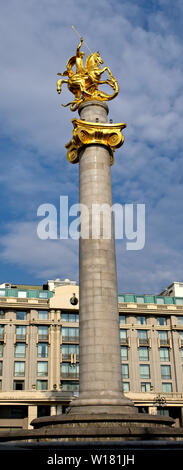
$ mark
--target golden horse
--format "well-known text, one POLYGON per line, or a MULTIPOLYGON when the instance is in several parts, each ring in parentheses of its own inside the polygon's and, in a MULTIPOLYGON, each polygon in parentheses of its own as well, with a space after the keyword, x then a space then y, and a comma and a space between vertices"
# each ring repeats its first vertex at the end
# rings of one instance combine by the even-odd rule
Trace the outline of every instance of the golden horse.
POLYGON ((76 56, 71 57, 67 63, 67 70, 63 74, 58 72, 58 75, 64 76, 68 76, 68 79, 61 79, 57 80, 57 91, 60 95, 63 82, 64 83, 67 83, 69 90, 74 94, 75 98, 72 102, 70 102, 63 106, 65 107, 70 105, 71 111, 76 111, 81 104, 86 101, 91 100, 107 101, 112 99, 118 94, 119 90, 118 82, 113 76, 112 72, 107 66, 100 68, 103 63, 103 61, 98 51, 89 55, 86 60, 85 67, 83 65, 82 59, 85 54, 79 51, 82 43, 82 37, 78 46, 76 56), (114 91, 113 94, 110 95, 98 89, 98 85, 106 84, 112 87, 114 91), (109 78, 105 80, 100 80, 101 76, 104 72, 108 72, 109 78), (76 66, 76 72, 74 72, 73 67, 76 66))

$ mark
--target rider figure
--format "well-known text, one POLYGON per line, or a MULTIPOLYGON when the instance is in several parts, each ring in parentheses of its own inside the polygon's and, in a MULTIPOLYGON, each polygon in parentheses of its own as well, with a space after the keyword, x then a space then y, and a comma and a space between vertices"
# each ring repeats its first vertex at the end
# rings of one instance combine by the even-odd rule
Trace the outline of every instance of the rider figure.
POLYGON ((76 68, 76 73, 79 74, 85 74, 85 69, 83 63, 83 59, 85 55, 85 53, 80 51, 81 45, 82 47, 83 39, 81 36, 76 52, 75 60, 76 68))

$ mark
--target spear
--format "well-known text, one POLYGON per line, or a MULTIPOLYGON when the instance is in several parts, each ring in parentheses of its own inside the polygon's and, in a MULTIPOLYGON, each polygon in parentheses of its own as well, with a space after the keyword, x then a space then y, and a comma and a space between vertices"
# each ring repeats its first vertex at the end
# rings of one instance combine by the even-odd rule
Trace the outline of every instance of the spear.
MULTIPOLYGON (((78 37, 81 39, 82 36, 76 29, 72 24, 72 28, 78 37)), ((90 49, 85 41, 83 41, 83 42, 89 51, 91 53, 92 53, 91 49, 90 49)))

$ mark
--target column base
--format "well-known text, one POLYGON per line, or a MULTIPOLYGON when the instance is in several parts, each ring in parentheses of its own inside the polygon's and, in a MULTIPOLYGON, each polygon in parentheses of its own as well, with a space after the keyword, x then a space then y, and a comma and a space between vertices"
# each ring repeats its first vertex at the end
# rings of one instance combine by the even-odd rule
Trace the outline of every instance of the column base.
POLYGON ((29 439, 34 438, 38 439, 45 437, 46 440, 57 439, 63 442, 76 441, 92 442, 95 441, 114 441, 145 440, 150 439, 154 440, 159 439, 171 439, 182 438, 183 434, 183 429, 172 427, 174 420, 171 418, 157 415, 155 416, 142 413, 128 414, 115 414, 109 415, 104 413, 98 415, 94 414, 86 415, 69 415, 71 414, 45 417, 33 420, 31 424, 34 428, 31 436, 29 432, 29 439))
POLYGON ((72 415, 76 415, 77 414, 81 415, 92 414, 111 414, 109 415, 116 414, 134 414, 139 413, 137 409, 134 405, 132 401, 124 396, 120 397, 103 396, 103 397, 98 396, 90 398, 86 397, 80 397, 74 400, 69 404, 69 408, 68 413, 72 415))

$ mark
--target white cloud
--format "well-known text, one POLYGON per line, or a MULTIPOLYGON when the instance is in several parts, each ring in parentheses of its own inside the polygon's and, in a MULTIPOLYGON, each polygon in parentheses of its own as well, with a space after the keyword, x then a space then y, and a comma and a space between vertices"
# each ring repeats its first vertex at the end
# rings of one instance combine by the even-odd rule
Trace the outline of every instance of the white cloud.
POLYGON ((7 227, 8 233, 1 238, 1 242, 2 252, 1 257, 4 262, 14 263, 18 266, 23 266, 37 278, 47 279, 60 277, 65 278, 69 276, 71 278, 78 279, 78 247, 76 242, 72 239, 64 240, 40 240, 37 235, 37 224, 34 222, 19 222, 7 227))
MULTIPOLYGON (((148 211, 148 243, 143 253, 123 255, 118 247, 118 275, 122 291, 124 278, 127 286, 134 286, 133 290, 153 290, 159 284, 181 277, 182 189, 182 123, 183 117, 182 78, 182 58, 183 54, 181 22, 182 14, 182 1, 176 0, 173 5, 169 0, 153 2, 131 0, 114 2, 107 0, 89 2, 85 0, 41 0, 19 1, 8 0, 1 5, 0 28, 1 85, 0 118, 2 135, 13 142, 11 148, 5 146, 1 167, 0 181, 5 187, 10 207, 17 211, 16 226, 7 226, 7 237, 2 239, 4 259, 17 263, 38 276, 51 272, 61 276, 57 254, 57 247, 67 269, 66 277, 70 277, 69 270, 73 273, 71 259, 74 253, 69 247, 50 242, 46 261, 45 247, 32 237, 33 221, 39 204, 59 200, 60 195, 68 194, 75 203, 78 199, 78 168, 67 164, 64 145, 71 139, 73 113, 60 106, 72 98, 66 87, 60 97, 56 93, 56 73, 64 70, 68 58, 74 53, 78 40, 71 29, 72 22, 81 31, 91 49, 100 51, 105 65, 109 65, 120 84, 120 94, 114 101, 109 103, 110 115, 115 122, 127 121, 124 146, 115 153, 115 164, 112 171, 114 202, 146 203, 148 211), (28 244, 37 255, 31 257, 27 250, 28 244), (26 222, 18 221, 19 212, 26 222)), ((77 261, 75 257, 75 270, 77 261)))

